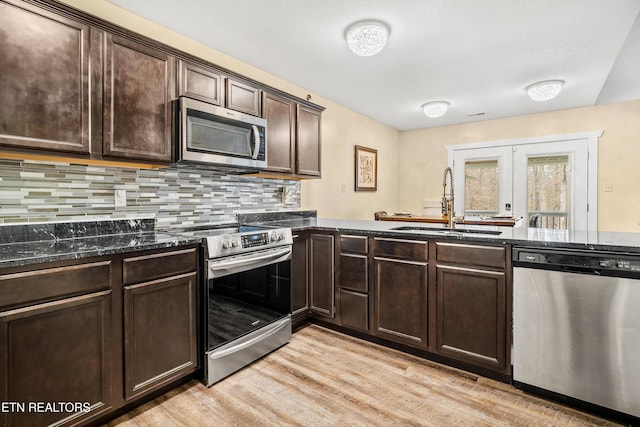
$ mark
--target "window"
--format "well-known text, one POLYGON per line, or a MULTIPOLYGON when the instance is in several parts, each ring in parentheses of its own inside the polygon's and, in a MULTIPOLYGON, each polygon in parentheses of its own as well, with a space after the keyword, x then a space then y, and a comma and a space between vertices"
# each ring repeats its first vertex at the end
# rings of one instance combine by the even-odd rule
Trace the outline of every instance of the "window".
POLYGON ((454 172, 455 211, 457 215, 474 216, 488 216, 503 215, 523 218, 530 227, 588 231, 597 231, 597 141, 602 131, 586 133, 452 146, 448 146, 449 162, 454 172))
POLYGON ((465 162, 465 173, 464 208, 465 215, 483 216, 484 215, 498 215, 498 160, 491 160, 469 161, 465 162))

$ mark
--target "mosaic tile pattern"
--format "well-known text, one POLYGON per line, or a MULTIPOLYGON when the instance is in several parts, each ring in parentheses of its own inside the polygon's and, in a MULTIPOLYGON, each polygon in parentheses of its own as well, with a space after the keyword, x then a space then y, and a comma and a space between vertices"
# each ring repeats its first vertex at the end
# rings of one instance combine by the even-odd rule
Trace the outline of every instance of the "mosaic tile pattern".
POLYGON ((235 222, 237 213, 294 210, 300 208, 300 183, 294 180, 268 179, 229 174, 190 165, 180 165, 172 168, 148 170, 51 162, 0 159, 0 224, 116 219, 155 218, 157 227, 235 222), (126 189, 126 207, 115 207, 115 189, 126 189))

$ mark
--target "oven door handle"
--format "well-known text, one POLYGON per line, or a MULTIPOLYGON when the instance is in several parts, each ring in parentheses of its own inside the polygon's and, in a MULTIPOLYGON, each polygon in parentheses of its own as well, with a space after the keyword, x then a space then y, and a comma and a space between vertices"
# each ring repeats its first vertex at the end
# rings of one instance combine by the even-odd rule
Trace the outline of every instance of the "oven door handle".
POLYGON ((291 245, 286 247, 287 248, 270 251, 256 256, 243 256, 230 261, 210 261, 208 266, 209 278, 214 278, 249 270, 275 263, 291 259, 292 251, 291 245))

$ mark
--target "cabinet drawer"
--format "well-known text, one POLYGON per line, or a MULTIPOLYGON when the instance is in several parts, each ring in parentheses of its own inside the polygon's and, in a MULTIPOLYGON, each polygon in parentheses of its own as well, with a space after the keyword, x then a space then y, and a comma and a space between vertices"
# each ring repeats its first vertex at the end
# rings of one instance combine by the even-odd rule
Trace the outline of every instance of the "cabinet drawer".
POLYGON ((340 286, 343 290, 346 288, 360 292, 368 292, 368 261, 366 256, 362 255, 340 254, 340 286))
POLYGON ((340 325, 361 330, 368 331, 369 327, 369 318, 368 314, 369 308, 369 299, 367 295, 348 291, 340 291, 340 325))
POLYGON ((126 285, 148 281, 180 274, 195 271, 197 268, 197 253, 196 248, 188 248, 190 249, 168 251, 127 258, 123 259, 123 284, 126 285))
POLYGON ((482 246, 474 245, 456 244, 440 242, 436 244, 436 260, 439 262, 444 262, 486 267, 490 267, 504 269, 506 266, 506 249, 502 247, 482 246))
POLYGON ((343 252, 352 252, 356 253, 367 254, 368 250, 368 240, 366 236, 361 236, 342 235, 340 238, 340 250, 343 252))
POLYGON ((424 241, 419 241, 399 239, 375 238, 374 241, 374 256, 381 256, 419 260, 423 261, 428 259, 428 242, 424 241))
POLYGON ((112 268, 112 260, 107 260, 96 262, 57 267, 0 275, 0 293, 3 297, 0 306, 0 310, 24 306, 34 303, 48 301, 105 290, 111 288, 112 268))

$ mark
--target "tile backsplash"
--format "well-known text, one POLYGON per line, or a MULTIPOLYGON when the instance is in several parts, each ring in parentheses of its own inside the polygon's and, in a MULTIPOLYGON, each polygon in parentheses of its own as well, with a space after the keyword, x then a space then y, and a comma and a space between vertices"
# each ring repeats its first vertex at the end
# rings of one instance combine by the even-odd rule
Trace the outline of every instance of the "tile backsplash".
POLYGON ((190 165, 184 165, 163 169, 138 169, 23 160, 0 159, 0 224, 9 224, 33 222, 53 222, 110 219, 155 218, 157 227, 184 225, 235 222, 235 213, 292 210, 300 209, 300 182, 295 180, 269 179, 231 174, 190 165), (115 207, 115 190, 125 190, 126 206, 115 207))

